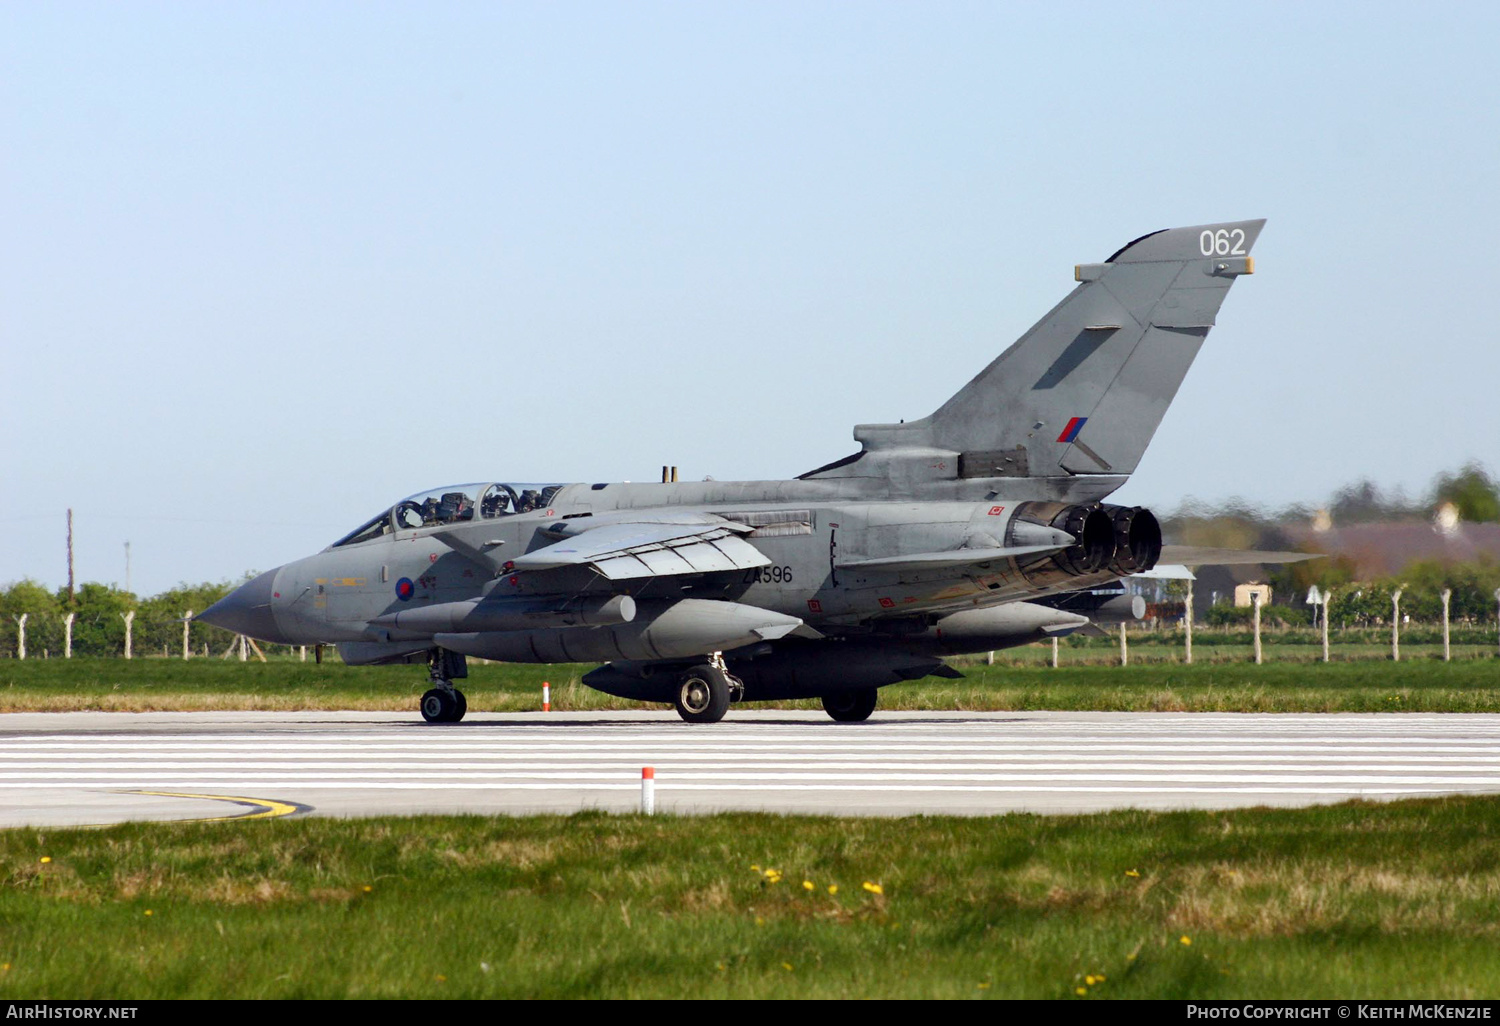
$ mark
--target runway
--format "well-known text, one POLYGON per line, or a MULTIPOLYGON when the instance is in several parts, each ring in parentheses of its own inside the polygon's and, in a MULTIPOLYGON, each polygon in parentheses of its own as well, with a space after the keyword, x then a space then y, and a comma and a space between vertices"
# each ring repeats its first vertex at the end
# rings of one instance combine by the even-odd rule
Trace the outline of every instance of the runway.
POLYGON ((736 709, 719 725, 685 725, 672 712, 473 714, 461 724, 434 726, 402 713, 30 713, 0 715, 0 826, 105 824, 134 819, 171 820, 252 816, 458 813, 510 814, 639 809, 641 767, 654 767, 658 812, 683 813, 741 810, 862 815, 1048 813, 1127 808, 1224 808, 1253 805, 1306 805, 1346 800, 1500 792, 1500 716, 1399 714, 878 713, 865 724, 836 724, 820 713, 736 709))

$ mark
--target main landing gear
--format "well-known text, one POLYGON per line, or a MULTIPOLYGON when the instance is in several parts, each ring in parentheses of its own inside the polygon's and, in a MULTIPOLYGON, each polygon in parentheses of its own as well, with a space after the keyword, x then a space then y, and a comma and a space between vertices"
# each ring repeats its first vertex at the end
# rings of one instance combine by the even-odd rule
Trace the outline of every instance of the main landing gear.
POLYGON ((864 688, 845 690, 822 696, 822 703, 830 718, 840 722, 858 722, 866 720, 875 709, 878 698, 877 688, 864 688))
POLYGON ((690 723, 713 723, 723 719, 732 701, 742 699, 744 692, 743 681, 729 674, 721 653, 711 654, 708 662, 691 667, 679 676, 673 704, 682 719, 690 723))
POLYGON ((423 694, 420 706, 423 717, 428 723, 455 723, 461 721, 467 710, 467 703, 464 694, 447 681, 443 681, 444 686, 434 687, 423 694))
POLYGON ((421 713, 428 723, 456 723, 462 720, 467 710, 466 696, 451 683, 453 678, 463 678, 467 676, 466 662, 461 654, 434 649, 429 658, 430 682, 433 686, 423 694, 420 704, 421 713))

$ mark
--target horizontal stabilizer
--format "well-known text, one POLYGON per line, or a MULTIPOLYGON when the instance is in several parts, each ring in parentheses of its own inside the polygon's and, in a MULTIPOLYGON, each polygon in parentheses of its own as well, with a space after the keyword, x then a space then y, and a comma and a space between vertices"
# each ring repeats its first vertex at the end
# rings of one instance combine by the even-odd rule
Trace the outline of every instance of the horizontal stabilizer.
POLYGON ((932 570, 971 565, 979 565, 1026 556, 1058 551, 1066 546, 1043 545, 1002 548, 964 549, 855 560, 839 561, 834 564, 840 569, 883 570, 898 571, 932 570))
POLYGON ((1187 566, 1180 564, 1170 564, 1158 563, 1149 570, 1136 573, 1129 575, 1134 578, 1139 578, 1163 580, 1196 580, 1195 576, 1187 566))
POLYGON ((1281 564, 1297 562, 1319 557, 1320 554, 1288 551, 1264 551, 1168 545, 1163 547, 1160 559, 1161 563, 1187 566, 1281 564))
MULTIPOLYGON (((964 679, 965 675, 960 671, 945 663, 940 663, 936 668, 930 668, 922 667, 921 669, 926 670, 924 675, 948 679, 964 679)), ((918 678, 907 678, 910 679, 920 679, 918 678)))

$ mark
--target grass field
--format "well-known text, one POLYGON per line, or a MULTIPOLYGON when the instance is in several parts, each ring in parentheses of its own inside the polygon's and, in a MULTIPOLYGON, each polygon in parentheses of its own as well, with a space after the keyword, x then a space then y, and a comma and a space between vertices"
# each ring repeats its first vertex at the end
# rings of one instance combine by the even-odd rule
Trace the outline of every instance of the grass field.
MULTIPOLYGON (((1019 650, 993 664, 958 661, 965 680, 930 679, 881 689, 881 708, 917 710, 1022 710, 1330 712, 1411 711, 1500 712, 1500 659, 1380 661, 1338 661, 1328 664, 1276 660, 1259 666, 1241 661, 1180 663, 1138 660, 1127 666, 1067 661, 1056 671, 1019 650)), ((426 685, 424 669, 409 666, 350 668, 338 663, 183 661, 168 659, 0 660, 0 712, 92 710, 414 710, 426 685)), ((589 666, 490 665, 471 665, 471 677, 462 685, 473 711, 539 710, 542 680, 551 681, 554 709, 639 709, 642 705, 604 695, 577 683, 589 666)), ((816 702, 778 703, 783 707, 818 707, 816 702)))
POLYGON ((1494 997, 1500 988, 1500 798, 1455 798, 1289 810, 879 820, 747 815, 648 818, 587 813, 568 817, 306 820, 122 826, 99 830, 0 831, 0 998, 257 997, 1042 997, 1494 997))

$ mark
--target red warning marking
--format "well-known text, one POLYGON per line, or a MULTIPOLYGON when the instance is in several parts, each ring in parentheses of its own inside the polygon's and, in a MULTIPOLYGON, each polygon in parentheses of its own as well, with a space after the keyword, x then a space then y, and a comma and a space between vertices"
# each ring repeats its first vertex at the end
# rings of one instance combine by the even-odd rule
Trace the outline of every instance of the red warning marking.
POLYGON ((1002 514, 1005 507, 997 505, 990 508, 987 515, 992 516, 997 516, 1002 514))
POLYGON ((917 601, 916 597, 908 596, 903 599, 903 603, 914 603, 917 601))
POLYGON ((888 597, 880 597, 879 602, 880 606, 884 608, 893 608, 895 604, 894 600, 888 597))
POLYGON ((814 613, 822 613, 822 608, 820 600, 814 599, 809 599, 807 603, 809 610, 814 613))
POLYGON ((511 576, 509 579, 509 584, 513 586, 518 586, 519 580, 518 576, 511 576))
POLYGON ((430 563, 435 563, 439 558, 437 553, 429 553, 429 559, 430 563))

